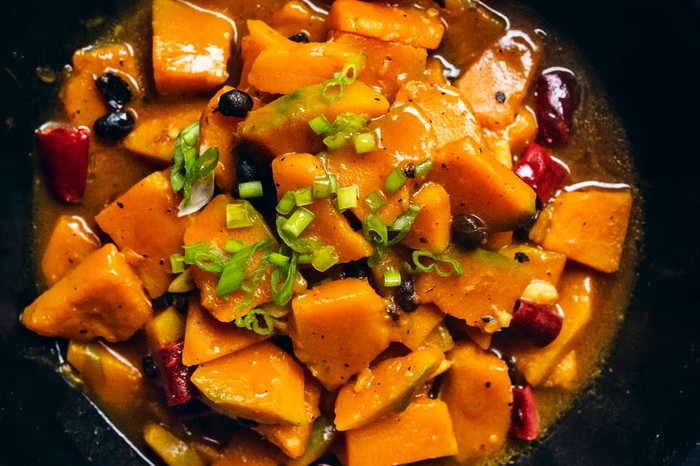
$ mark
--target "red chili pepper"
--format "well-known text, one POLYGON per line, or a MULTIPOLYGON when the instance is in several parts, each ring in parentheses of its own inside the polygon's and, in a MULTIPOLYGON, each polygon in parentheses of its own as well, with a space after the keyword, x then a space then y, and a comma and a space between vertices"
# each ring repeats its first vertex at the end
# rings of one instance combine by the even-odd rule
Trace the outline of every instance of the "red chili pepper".
POLYGON ((194 387, 190 380, 192 369, 182 363, 182 354, 184 343, 183 339, 178 341, 170 343, 159 349, 159 354, 163 369, 163 374, 165 381, 165 389, 167 402, 169 406, 176 406, 187 402, 192 398, 194 391, 194 387))
POLYGON ((526 183, 534 189, 542 205, 546 203, 563 185, 563 181, 568 173, 567 168, 561 163, 552 158, 546 150, 535 143, 531 143, 527 148, 525 152, 518 160, 513 169, 514 172, 526 183))
POLYGON ((76 127, 65 125, 46 125, 35 131, 37 139, 39 153, 48 186, 58 198, 66 202, 78 202, 82 199, 85 189, 87 180, 90 131, 87 127, 76 127))
POLYGON ((511 422, 510 433, 517 438, 528 441, 532 441, 537 437, 539 429, 539 417, 532 392, 531 387, 528 385, 524 387, 512 386, 511 391, 513 395, 513 405, 511 413, 511 422))
POLYGON ((522 335, 531 343, 535 346, 540 347, 546 346, 556 339, 562 328, 563 320, 561 316, 551 310, 548 306, 525 300, 520 300, 510 323, 510 327, 519 330, 522 335))

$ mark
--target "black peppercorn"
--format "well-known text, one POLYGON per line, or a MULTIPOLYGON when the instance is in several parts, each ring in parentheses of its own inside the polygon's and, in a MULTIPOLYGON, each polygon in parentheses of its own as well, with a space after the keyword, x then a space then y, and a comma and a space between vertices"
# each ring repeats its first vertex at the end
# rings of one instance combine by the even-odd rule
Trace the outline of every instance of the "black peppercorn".
POLYGON ((452 234, 452 240, 462 246, 468 248, 475 248, 484 243, 488 236, 488 229, 482 220, 477 216, 473 214, 458 214, 453 217, 451 230, 452 234))
POLYGON ((234 89, 223 94, 219 97, 218 108, 219 111, 222 115, 232 117, 244 118, 253 107, 254 103, 252 97, 245 92, 234 89))
POLYGON ((302 32, 293 35, 287 38, 290 40, 294 42, 301 43, 309 43, 310 41, 309 37, 306 33, 302 32))

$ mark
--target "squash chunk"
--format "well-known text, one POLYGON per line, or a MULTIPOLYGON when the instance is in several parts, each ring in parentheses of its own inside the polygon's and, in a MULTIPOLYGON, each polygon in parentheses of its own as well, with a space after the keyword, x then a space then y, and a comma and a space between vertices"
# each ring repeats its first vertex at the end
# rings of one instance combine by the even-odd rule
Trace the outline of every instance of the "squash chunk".
POLYGON ((445 29, 439 18, 429 15, 424 11, 411 8, 399 8, 354 0, 333 1, 329 15, 328 22, 331 29, 358 34, 363 36, 430 49, 435 49, 440 45, 445 29))
POLYGON ((445 316, 434 304, 420 304, 413 312, 407 313, 403 313, 398 323, 394 330, 394 340, 404 345, 415 352, 424 342, 430 333, 441 323, 445 316))
POLYGON ((95 219, 102 230, 107 233, 127 256, 151 298, 158 297, 166 291, 172 278, 169 256, 180 251, 185 230, 191 222, 190 218, 177 216, 180 196, 173 193, 168 176, 162 172, 154 172, 135 185, 97 215, 95 219), (146 222, 144 218, 152 219, 146 222))
POLYGON ((127 340, 151 317, 151 308, 149 300, 143 292, 141 281, 128 264, 123 256, 111 242, 90 255, 25 309, 21 317, 21 322, 29 329, 42 336, 52 336, 81 341, 86 341, 99 337, 111 342, 127 340))
POLYGON ((267 339, 267 335, 260 335, 250 330, 238 327, 231 323, 220 322, 203 309, 197 300, 191 300, 188 308, 184 339, 184 344, 182 356, 183 364, 187 366, 194 366, 237 351, 267 339))
POLYGON ((461 213, 471 213, 481 217, 491 232, 512 230, 527 222, 536 212, 536 196, 535 191, 489 153, 486 146, 478 144, 474 139, 466 137, 460 140, 450 143, 437 152, 434 161, 435 169, 428 174, 428 179, 443 185, 449 194, 453 215, 461 213))
POLYGON ((270 25, 280 32, 285 37, 289 37, 299 33, 300 31, 305 33, 311 42, 319 42, 325 40, 327 35, 327 23, 326 25, 327 14, 309 6, 301 0, 290 0, 278 11, 274 15, 270 23, 270 25))
POLYGON ((340 431, 354 429, 371 423, 391 413, 396 413, 405 410, 415 394, 422 386, 435 372, 444 360, 443 352, 435 348, 429 348, 411 353, 407 356, 385 359, 365 373, 361 373, 357 380, 345 384, 339 391, 335 406, 335 426, 340 431))
POLYGON ((95 79, 107 72, 116 73, 128 83, 133 93, 138 94, 140 77, 136 60, 131 49, 128 45, 111 45, 102 47, 78 49, 73 56, 73 73, 67 82, 63 90, 62 99, 65 111, 71 124, 77 126, 84 125, 92 128, 95 121, 109 111, 107 104, 95 83, 95 79))
POLYGON ((556 287, 566 264, 566 255, 525 244, 513 244, 502 248, 498 252, 502 255, 516 260, 518 256, 535 271, 533 279, 545 281, 550 283, 556 287))
POLYGON ((573 342, 583 334, 585 327, 591 318, 594 306, 595 296, 592 277, 587 273, 580 271, 566 271, 562 277, 559 287, 559 305, 564 315, 561 331, 553 342, 542 348, 531 346, 524 342, 511 350, 511 354, 515 357, 517 369, 522 373, 530 384, 535 387, 539 386, 545 381, 547 377, 563 360, 568 352, 572 348, 573 342))
MULTIPOLYGON (((299 237, 303 238, 316 239, 320 244, 332 246, 338 255, 339 263, 343 263, 371 256, 373 249, 362 234, 353 230, 348 221, 333 205, 330 199, 316 199, 312 204, 305 206, 315 215, 314 219, 299 237)), ((315 178, 327 176, 320 159, 310 154, 291 154, 274 159, 271 165, 274 180, 277 186, 278 196, 280 199, 286 192, 312 186, 315 178)))
MULTIPOLYGON (((276 248, 276 243, 262 216, 246 201, 235 200, 232 196, 222 194, 214 198, 196 218, 184 234, 184 241, 186 245, 201 241, 206 242, 223 251, 228 240, 238 240, 248 246, 265 239, 271 239, 276 248), (253 224, 242 228, 228 229, 226 225, 226 205, 234 203, 244 203, 247 213, 253 224)), ((226 300, 215 292, 220 278, 218 274, 207 271, 195 266, 191 269, 194 280, 199 289, 202 306, 208 310, 214 317, 223 322, 228 322, 245 315, 256 306, 272 300, 270 280, 271 266, 267 267, 250 297, 243 289, 232 292, 226 300)), ((256 266, 262 258, 262 251, 256 251, 252 257, 252 265, 256 266)))
POLYGON ((268 425, 262 424, 252 429, 264 436, 268 441, 278 446, 285 454, 291 458, 297 458, 304 454, 310 439, 315 421, 320 415, 319 405, 321 394, 321 386, 313 377, 307 376, 305 381, 304 392, 304 396, 306 412, 307 417, 306 422, 300 425, 268 425))
POLYGON ((347 466, 385 466, 410 463, 427 459, 453 455, 457 453, 457 443, 453 429, 453 424, 446 405, 443 401, 422 397, 414 400, 403 412, 386 417, 376 422, 361 428, 347 431, 345 435, 347 451, 347 466))
POLYGON ((123 146, 135 153, 162 164, 172 164, 175 141, 181 130, 200 118, 205 102, 200 100, 160 104, 146 106, 141 109, 133 131, 123 139, 123 146))
POLYGON ((382 115, 388 110, 389 104, 385 97, 365 84, 359 81, 345 87, 344 96, 333 102, 327 102, 321 95, 322 85, 314 85, 298 89, 283 96, 259 109, 251 111, 239 127, 242 138, 256 146, 263 154, 271 158, 289 153, 315 153, 323 148, 322 137, 315 135, 308 122, 315 117, 322 114, 332 123, 339 114, 346 112, 358 114, 366 114, 372 118, 382 115))
POLYGON ((403 84, 412 80, 421 78, 426 65, 427 51, 423 48, 403 44, 396 42, 390 42, 354 34, 337 31, 332 34, 330 39, 335 43, 348 45, 366 55, 367 59, 358 79, 371 86, 378 89, 389 101, 393 101, 398 91, 403 84))
POLYGON ((352 375, 369 366, 372 360, 388 346, 390 338, 389 326, 385 310, 385 302, 366 281, 358 279, 346 279, 326 283, 313 288, 305 294, 295 297, 292 302, 292 312, 289 331, 293 341, 295 354, 311 371, 327 389, 331 390, 347 382, 352 375), (357 341, 362 341, 362 345, 357 345, 357 341))
POLYGON ((267 442, 255 433, 248 430, 238 430, 233 435, 228 445, 223 452, 221 458, 211 463, 211 466, 239 466, 243 465, 258 466, 278 466, 282 464, 286 464, 289 460, 273 445, 267 442))
POLYGON ((539 64, 541 49, 529 36, 518 30, 511 30, 487 49, 482 54, 458 80, 455 85, 463 92, 481 124, 493 130, 503 129, 515 121, 516 114, 526 95, 539 64))
POLYGON ((227 62, 230 54, 231 42, 233 38, 233 23, 219 14, 204 10, 176 0, 153 0, 152 8, 153 18, 153 71, 157 91, 162 94, 185 93, 193 93, 211 90, 221 85, 228 79, 227 62))
POLYGON ((511 385, 507 365, 495 355, 484 352, 471 343, 460 343, 448 355, 448 359, 453 362, 451 368, 446 372, 442 387, 442 397, 448 406, 459 448, 457 455, 459 461, 486 456, 500 449, 506 441, 511 419, 511 406, 512 402, 511 385))
POLYGON ((442 253, 449 246, 451 231, 451 216, 449 195, 441 185, 429 182, 423 185, 413 198, 413 203, 422 206, 407 236, 402 240, 402 244, 411 248, 426 250, 436 254, 442 253))
POLYGON ((438 148, 468 136, 483 147, 484 143, 481 125, 457 88, 447 85, 427 84, 420 81, 409 81, 401 88, 396 97, 394 105, 412 103, 420 108, 431 124, 438 148))
POLYGON ((208 102, 200 118, 199 154, 203 154, 208 148, 218 148, 219 160, 214 172, 216 185, 225 193, 231 193, 236 182, 236 160, 232 151, 238 142, 237 128, 242 118, 227 116, 218 111, 219 99, 221 95, 235 89, 231 86, 223 86, 208 102))
POLYGON ((489 145, 493 151, 496 146, 497 141, 502 140, 506 141, 512 154, 522 154, 528 145, 536 139, 538 128, 536 117, 534 112, 528 105, 521 105, 517 111, 514 121, 506 127, 494 131, 484 127, 484 133, 489 145))
POLYGON ((236 417, 240 416, 260 423, 271 424, 281 423, 299 425, 306 423, 307 419, 304 397, 304 371, 291 356, 271 342, 265 341, 239 351, 199 365, 191 377, 192 382, 213 404, 214 408, 228 415, 236 417))
POLYGON ((564 254, 569 258, 603 272, 609 273, 618 271, 632 207, 632 194, 628 191, 613 191, 591 190, 587 191, 564 192, 555 198, 549 209, 550 216, 543 215, 536 228, 545 228, 546 232, 540 243, 544 248, 564 254))
POLYGON ((71 341, 69 343, 66 357, 71 366, 79 373, 82 379, 101 400, 114 406, 120 406, 127 407, 138 401, 138 397, 144 388, 142 371, 124 357, 118 354, 102 342, 83 342, 71 341))
POLYGON ((528 266, 506 258, 498 254, 481 249, 466 251, 451 249, 444 255, 458 261, 464 271, 462 276, 452 275, 444 278, 435 273, 424 273, 418 276, 415 283, 415 288, 421 302, 433 302, 444 312, 458 318, 465 320, 468 325, 480 328, 490 334, 509 325, 515 303, 534 275, 532 269, 528 266))
POLYGON ((54 227, 46 247, 41 263, 42 272, 47 285, 52 286, 69 271, 73 269, 84 259, 100 247, 100 240, 90 228, 82 217, 76 216, 62 215, 54 227))
POLYGON ((240 88, 245 90, 250 87, 249 78, 250 71, 255 60, 263 51, 269 48, 278 49, 293 48, 295 43, 263 21, 250 19, 246 22, 249 34, 241 39, 241 57, 243 61, 240 82, 240 88))

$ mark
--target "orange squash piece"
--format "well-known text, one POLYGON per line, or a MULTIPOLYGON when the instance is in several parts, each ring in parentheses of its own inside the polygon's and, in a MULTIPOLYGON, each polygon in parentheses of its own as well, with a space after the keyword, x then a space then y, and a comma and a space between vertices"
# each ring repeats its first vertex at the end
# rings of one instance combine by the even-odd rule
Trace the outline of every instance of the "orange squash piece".
POLYGON ((385 466, 410 463, 423 460, 453 455, 457 453, 457 442, 453 429, 453 424, 444 401, 421 397, 414 400, 403 412, 389 416, 371 424, 345 433, 348 466, 385 466))
POLYGON ((486 147, 468 136, 460 140, 449 143, 436 153, 434 160, 434 169, 427 175, 428 179, 442 185, 450 195, 452 214, 467 213, 475 214, 483 220, 491 232, 510 231, 527 222, 536 212, 536 195, 533 189, 489 153, 486 147))
POLYGON ((102 230, 107 233, 128 257, 130 262, 141 279, 150 297, 154 298, 163 294, 167 289, 172 277, 169 258, 171 254, 180 252, 185 230, 191 223, 191 217, 178 217, 178 205, 181 197, 173 193, 167 172, 155 172, 139 182, 98 214, 95 219, 102 230), (143 220, 148 217, 150 221, 143 220))
POLYGON ((426 65, 427 52, 424 48, 392 42, 345 32, 335 31, 329 39, 338 44, 346 44, 351 47, 362 52, 367 58, 358 79, 375 88, 379 89, 384 96, 390 101, 394 101, 396 94, 403 84, 409 81, 421 78, 426 65))
POLYGON ((514 259, 520 254, 526 264, 530 266, 534 271, 534 275, 533 279, 547 281, 556 287, 566 264, 566 255, 521 243, 519 244, 513 244, 500 249, 498 252, 502 255, 514 259))
POLYGON ((559 306, 563 314, 562 328, 556 339, 548 345, 542 348, 531 346, 523 342, 518 346, 512 349, 511 354, 516 358, 516 366, 532 386, 536 387, 541 385, 547 377, 564 358, 572 347, 575 340, 583 335, 586 325, 591 318, 596 300, 596 293, 594 289, 592 277, 587 272, 572 270, 567 270, 562 277, 558 288, 559 296, 559 306))
POLYGON ((321 396, 321 386, 313 377, 307 376, 305 380, 304 392, 304 396, 306 412, 306 422, 300 425, 268 425, 262 424, 252 429, 262 435, 270 442, 278 446, 285 454, 291 458, 299 458, 306 450, 312 433, 314 422, 320 415, 319 404, 321 396))
POLYGON ((66 360, 79 373, 82 380, 103 401, 113 406, 127 407, 138 401, 144 387, 141 370, 130 361, 117 353, 102 342, 85 342, 71 341, 68 345, 66 360))
POLYGON ((311 42, 320 42, 326 40, 328 26, 326 22, 327 14, 314 8, 313 9, 307 4, 300 0, 292 0, 285 3, 283 7, 273 15, 270 25, 278 31, 285 37, 289 37, 301 32, 305 34, 311 42))
POLYGON ((278 49, 293 48, 295 43, 263 21, 250 19, 246 22, 249 34, 241 39, 241 57, 243 61, 239 87, 245 91, 250 87, 249 76, 253 64, 261 52, 269 48, 278 49))
POLYGON ((483 244, 483 248, 492 251, 498 252, 502 248, 506 247, 512 243, 513 237, 513 231, 503 231, 501 232, 494 232, 488 235, 487 241, 483 244))
MULTIPOLYGON (((457 260, 465 274, 442 277, 436 273, 423 273, 416 278, 415 288, 421 302, 431 302, 437 305, 443 312, 465 320, 468 325, 478 327, 490 333, 508 326, 515 303, 532 278, 533 272, 529 266, 508 259, 498 254, 481 249, 466 251, 458 249, 449 249, 445 256, 457 260)), ((441 267, 449 267, 442 263, 441 267)))
POLYGON ((241 417, 265 424, 287 424, 300 425, 306 423, 307 417, 304 396, 304 371, 291 356, 269 341, 265 341, 217 359, 199 365, 191 377, 192 382, 213 405, 215 409, 232 416, 241 417))
POLYGON ((512 154, 522 154, 528 145, 532 142, 534 142, 537 135, 538 127, 534 111, 528 105, 521 105, 517 111, 514 121, 506 127, 495 131, 484 127, 484 134, 491 149, 495 151, 495 144, 500 140, 506 140, 512 154))
POLYGON ((400 8, 374 3, 370 3, 353 0, 337 0, 332 4, 328 20, 330 29, 334 29, 377 39, 405 44, 428 49, 435 49, 440 45, 445 29, 437 15, 431 15, 427 12, 411 8, 400 8))
MULTIPOLYGON (((271 239, 276 248, 277 244, 261 215, 246 201, 235 200, 232 196, 223 194, 215 197, 195 219, 185 232, 184 237, 185 246, 202 240, 223 251, 228 240, 238 240, 248 246, 265 239, 271 239), (242 228, 228 229, 226 225, 226 206, 233 203, 244 203, 249 217, 253 224, 242 228)), ((219 278, 218 274, 212 273, 195 266, 191 269, 193 278, 200 292, 201 303, 214 317, 223 322, 230 322, 238 317, 244 316, 257 305, 272 301, 272 297, 270 281, 271 267, 267 267, 252 295, 248 296, 244 290, 233 291, 226 300, 215 292, 219 278)), ((253 266, 261 260, 262 252, 257 250, 252 257, 253 266)))
POLYGON ((101 246, 100 240, 90 228, 81 216, 61 215, 56 223, 51 234, 41 261, 42 273, 47 285, 51 286, 93 252, 101 246))
POLYGON ((200 118, 205 101, 199 100, 189 100, 185 102, 170 102, 146 106, 141 109, 133 131, 123 139, 123 145, 132 152, 153 161, 172 165, 175 141, 180 131, 200 118))
POLYGON ((197 365, 237 351, 267 339, 268 335, 260 335, 245 328, 239 328, 235 324, 221 322, 213 317, 195 300, 191 300, 188 308, 184 339, 182 358, 184 365, 189 366, 197 365))
POLYGON ((193 93, 212 90, 221 85, 228 79, 227 63, 230 53, 231 42, 233 38, 233 22, 220 14, 194 7, 187 3, 176 0, 153 0, 152 9, 153 19, 152 23, 153 33, 153 71, 157 91, 162 94, 193 93))
MULTIPOLYGON (((309 238, 318 240, 322 245, 329 245, 333 247, 338 255, 339 262, 343 263, 370 256, 373 250, 362 234, 353 230, 348 221, 333 205, 331 199, 316 199, 312 204, 304 206, 316 216, 311 223, 301 234, 300 238, 309 238)), ((282 156, 273 160, 271 165, 273 177, 277 187, 278 198, 282 198, 286 192, 312 186, 315 179, 327 175, 323 167, 321 159, 309 154, 300 153, 282 156)))
POLYGON ((275 446, 267 442, 255 433, 248 430, 238 430, 232 437, 224 451, 221 458, 213 462, 211 466, 278 466, 285 464, 289 461, 275 446))
POLYGON ((555 198, 550 207, 549 216, 543 215, 534 229, 545 229, 544 237, 539 243, 546 249, 562 253, 571 259, 603 272, 610 273, 618 271, 627 231, 633 199, 629 191, 588 190, 586 191, 563 192, 555 198))
POLYGON ((435 348, 429 348, 411 353, 406 356, 386 359, 380 362, 367 371, 360 374, 357 379, 346 384, 339 390, 335 405, 335 418, 334 423, 339 431, 354 429, 367 425, 389 414, 401 412, 406 409, 416 393, 435 372, 444 360, 443 352, 435 348))
POLYGON ((95 121, 110 110, 95 83, 95 79, 107 72, 116 73, 128 83, 133 93, 138 96, 140 92, 140 76, 137 63, 130 46, 126 45, 115 44, 101 47, 78 49, 73 56, 73 73, 66 83, 62 95, 62 99, 65 111, 71 124, 77 126, 84 125, 92 128, 95 121))
POLYGON ((459 448, 456 460, 463 461, 468 459, 484 457, 498 450, 505 444, 511 420, 511 407, 512 403, 511 384, 506 363, 493 354, 484 352, 471 343, 460 343, 447 355, 452 365, 445 375, 442 386, 442 398, 448 406, 459 448))
POLYGON ((349 380, 352 375, 369 366, 372 360, 388 346, 390 338, 389 324, 385 310, 385 302, 366 281, 353 278, 328 282, 310 289, 304 294, 293 298, 289 332, 293 342, 295 354, 310 370, 315 377, 329 390, 335 389, 349 380), (362 341, 362 345, 358 345, 357 341, 362 341))
POLYGON ((140 280, 114 245, 109 243, 90 255, 25 309, 21 316, 21 322, 30 330, 40 335, 58 337, 79 341, 88 341, 99 336, 110 342, 127 340, 146 323, 151 314, 150 302, 142 290, 142 284, 140 280))
POLYGON ((531 37, 518 30, 508 30, 505 35, 484 51, 480 57, 469 67, 455 84, 464 94, 482 125, 494 130, 506 128, 515 120, 516 114, 526 95, 538 67, 541 50, 538 44, 534 43, 531 37))
POLYGON ((434 304, 421 304, 412 312, 408 313, 404 313, 399 321, 398 326, 394 328, 394 340, 401 343, 413 351, 417 350, 424 342, 430 333, 441 323, 445 316, 434 304))
POLYGON ((449 193, 441 186, 435 183, 428 182, 422 186, 413 198, 413 203, 422 206, 409 232, 401 243, 413 249, 426 250, 436 254, 442 253, 449 246, 451 231, 451 218, 449 193))

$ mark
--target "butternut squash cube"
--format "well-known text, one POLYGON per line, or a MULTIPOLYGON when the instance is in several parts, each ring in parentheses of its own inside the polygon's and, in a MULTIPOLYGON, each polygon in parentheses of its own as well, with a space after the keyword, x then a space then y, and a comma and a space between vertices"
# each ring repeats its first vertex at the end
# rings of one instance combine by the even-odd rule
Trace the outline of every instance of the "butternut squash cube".
POLYGON ((46 247, 41 263, 42 272, 47 285, 52 286, 69 271, 73 269, 84 259, 101 246, 99 239, 81 216, 61 215, 54 227, 46 247))
POLYGON ((123 253, 127 254, 130 262, 139 276, 151 298, 158 297, 166 291, 172 279, 169 256, 180 251, 185 230, 191 222, 191 217, 178 217, 178 205, 181 197, 172 191, 169 178, 164 172, 154 172, 135 185, 100 212, 95 218, 101 229, 111 237, 123 253), (143 221, 147 217, 151 221, 143 221))
POLYGON ((432 304, 421 304, 412 312, 403 314, 398 322, 398 326, 394 327, 394 340, 401 343, 413 351, 417 350, 424 342, 430 333, 443 321, 445 314, 436 306, 432 304))
POLYGON ((428 179, 442 185, 450 195, 452 214, 467 213, 475 214, 483 220, 491 232, 510 231, 526 223, 536 212, 536 196, 535 191, 489 153, 488 148, 468 136, 460 140, 449 143, 436 153, 434 160, 435 169, 428 174, 428 179))
POLYGON ((533 279, 538 280, 547 281, 556 287, 566 264, 566 255, 551 251, 521 243, 522 244, 513 244, 500 249, 498 252, 502 255, 516 260, 519 256, 522 261, 531 267, 534 271, 533 279))
POLYGON ((265 424, 286 424, 301 425, 307 422, 307 417, 304 396, 304 371, 291 356, 271 342, 265 341, 198 366, 191 378, 192 382, 213 404, 214 408, 230 416, 241 417, 265 424))
POLYGON ((351 376, 366 368, 389 344, 390 334, 385 302, 366 281, 358 279, 346 279, 329 282, 315 287, 304 294, 296 297, 292 300, 292 312, 289 331, 293 341, 295 354, 302 361, 327 389, 331 390, 338 387, 349 380, 351 376), (362 341, 361 346, 356 343, 362 341))
POLYGON ((453 429, 453 425, 447 406, 443 401, 421 397, 415 399, 403 412, 391 415, 371 424, 345 433, 348 466, 385 466, 410 463, 423 460, 453 455, 457 453, 457 442, 453 429))
POLYGON ((451 215, 449 194, 442 186, 432 182, 428 182, 422 186, 413 198, 413 203, 422 206, 408 234, 401 242, 410 248, 424 250, 437 254, 443 253, 449 244, 451 232, 451 215))
POLYGON ((327 14, 309 6, 301 0, 290 0, 284 4, 284 6, 273 15, 270 25, 278 31, 285 37, 289 37, 299 33, 300 31, 305 33, 311 42, 320 42, 326 39, 328 28, 326 22, 327 14))
POLYGON ((627 231, 633 199, 630 191, 616 191, 591 190, 587 191, 564 192, 555 198, 551 205, 550 216, 543 215, 535 229, 543 228, 545 232, 540 243, 544 248, 564 254, 569 258, 603 272, 610 273, 618 271, 627 231))
POLYGON ((153 16, 153 71, 157 91, 162 94, 187 93, 194 93, 211 90, 221 85, 228 79, 227 62, 230 54, 231 42, 233 38, 233 23, 219 14, 193 7, 187 3, 175 0, 153 0, 152 10, 153 16))
POLYGON ((433 302, 444 312, 458 318, 465 320, 468 325, 481 328, 489 334, 509 325, 515 303, 531 280, 533 275, 532 269, 528 266, 506 258, 496 253, 480 249, 469 251, 450 249, 444 256, 457 260, 465 274, 442 277, 436 273, 424 273, 418 276, 415 283, 415 288, 421 302, 433 302))
POLYGON ((231 436, 231 440, 222 453, 221 458, 211 463, 211 466, 239 466, 243 465, 258 466, 278 466, 282 464, 286 464, 289 460, 273 445, 267 442, 254 432, 247 430, 238 430, 231 436))
POLYGON ((398 413, 406 409, 416 393, 435 372, 444 360, 443 352, 435 348, 429 348, 411 353, 407 356, 385 359, 367 371, 361 373, 356 380, 349 382, 342 386, 336 399, 335 410, 335 424, 339 432, 358 428, 371 423, 391 413, 398 413))
POLYGON ((249 34, 241 39, 241 57, 243 61, 240 82, 240 89, 247 90, 250 86, 249 77, 250 71, 254 62, 261 52, 269 48, 278 49, 290 48, 294 47, 294 42, 263 21, 250 19, 246 22, 249 34))
POLYGON ((511 420, 511 407, 513 399, 511 392, 511 383, 506 363, 493 354, 485 352, 470 343, 460 343, 447 355, 452 364, 451 368, 446 372, 442 387, 442 398, 448 406, 459 448, 457 455, 458 461, 484 457, 498 450, 505 444, 511 420))
POLYGON ((127 340, 144 325, 151 315, 151 305, 143 291, 141 281, 128 264, 123 254, 119 253, 114 245, 109 243, 90 255, 25 309, 20 320, 27 328, 40 335, 58 337, 79 341, 86 341, 99 337, 111 342, 127 340))

